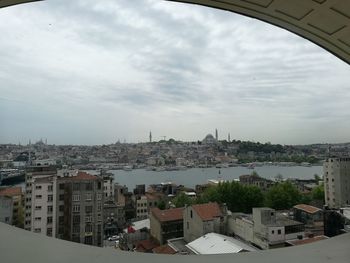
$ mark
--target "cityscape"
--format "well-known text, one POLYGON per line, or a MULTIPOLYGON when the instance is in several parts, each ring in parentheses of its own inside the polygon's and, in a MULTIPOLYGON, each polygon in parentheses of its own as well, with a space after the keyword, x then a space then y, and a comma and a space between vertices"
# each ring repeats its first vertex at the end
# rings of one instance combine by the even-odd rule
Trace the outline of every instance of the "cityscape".
POLYGON ((167 140, 153 141, 150 131, 148 143, 117 143, 99 146, 51 145, 42 139, 36 142, 29 141, 27 145, 0 144, 0 210, 0 221, 43 235, 84 244, 121 250, 151 253, 191 255, 247 252, 293 246, 316 242, 350 231, 349 184, 348 178, 350 171, 349 144, 281 145, 245 141, 231 140, 230 135, 224 140, 219 140, 217 128, 214 135, 208 134, 201 140, 190 142, 167 140), (163 180, 165 172, 175 178, 182 173, 191 173, 198 170, 208 172, 210 176, 206 182, 190 186, 163 180), (127 185, 118 183, 119 175, 118 171, 122 171, 127 178, 138 177, 140 183, 127 185), (292 178, 283 176, 284 170, 301 167, 306 175, 292 178), (275 167, 280 172, 269 177, 259 175, 258 170, 264 167, 275 167), (245 169, 245 173, 225 180, 222 175, 226 173, 235 173, 235 169, 245 169), (150 174, 156 179, 157 183, 144 183, 150 174), (319 167, 320 173, 311 173, 311 167, 319 167))
POLYGON ((350 217, 350 141, 349 137, 350 27, 350 1, 318 0, 296 1, 264 0, 143 0, 67 1, 0 0, 0 234, 0 262, 104 262, 127 261, 144 263, 179 262, 246 262, 293 263, 297 261, 315 263, 349 263, 350 217))

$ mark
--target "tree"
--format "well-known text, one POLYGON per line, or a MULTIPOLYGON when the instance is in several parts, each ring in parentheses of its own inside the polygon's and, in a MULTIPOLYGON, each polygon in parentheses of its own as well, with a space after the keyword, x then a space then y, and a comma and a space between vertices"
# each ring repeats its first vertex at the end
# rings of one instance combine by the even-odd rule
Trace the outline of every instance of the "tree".
POLYGON ((320 184, 320 185, 313 189, 311 193, 312 199, 315 200, 324 201, 325 197, 324 186, 324 184, 320 184))
POLYGON ((279 183, 273 186, 266 194, 265 202, 266 206, 273 208, 277 210, 289 209, 293 207, 295 205, 301 202, 302 198, 302 196, 298 189, 293 185, 289 182, 282 182, 284 183, 279 183))
POLYGON ((316 172, 314 175, 314 178, 317 182, 321 180, 321 178, 316 172))
POLYGON ((188 196, 184 193, 180 193, 180 194, 176 196, 173 200, 174 201, 172 201, 176 208, 183 207, 186 205, 191 205, 193 204, 193 200, 188 196))
POLYGON ((158 203, 157 207, 161 210, 164 210, 166 208, 166 204, 164 200, 162 200, 158 203))

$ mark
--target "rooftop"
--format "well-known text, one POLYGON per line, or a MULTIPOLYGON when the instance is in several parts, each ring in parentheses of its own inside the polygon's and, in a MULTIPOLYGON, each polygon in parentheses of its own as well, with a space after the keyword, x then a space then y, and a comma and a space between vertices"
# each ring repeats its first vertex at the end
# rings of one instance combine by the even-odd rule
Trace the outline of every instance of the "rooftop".
POLYGON ((183 208, 178 208, 163 210, 158 209, 160 208, 152 208, 151 211, 152 214, 161 222, 175 221, 182 220, 183 218, 183 208))
POLYGON ((189 248, 196 254, 219 254, 234 253, 245 252, 258 251, 257 249, 231 237, 215 233, 209 233, 193 241, 186 245, 189 248))
POLYGON ((328 237, 323 235, 319 236, 317 236, 309 238, 307 238, 300 240, 299 239, 291 240, 287 241, 287 243, 294 246, 300 245, 311 244, 309 243, 319 242, 317 241, 328 239, 328 237))
POLYGON ((0 195, 3 196, 12 196, 10 197, 20 195, 22 194, 22 190, 21 187, 6 187, 8 188, 4 188, 0 189, 0 195))
POLYGON ((60 177, 59 180, 71 180, 73 181, 78 180, 76 181, 81 180, 95 180, 99 179, 99 177, 94 175, 89 174, 85 172, 79 171, 77 175, 76 176, 66 177, 60 177))
POLYGON ((301 210, 302 210, 307 213, 313 214, 323 210, 316 207, 310 205, 302 204, 297 204, 299 205, 295 205, 294 208, 301 210))
POLYGON ((157 247, 152 250, 154 252, 152 253, 161 254, 175 254, 176 252, 175 250, 168 245, 165 245, 157 247))
POLYGON ((219 217, 223 216, 223 215, 218 204, 216 203, 206 203, 208 204, 204 204, 192 205, 193 210, 197 213, 202 220, 205 221, 213 220, 215 217, 219 217))

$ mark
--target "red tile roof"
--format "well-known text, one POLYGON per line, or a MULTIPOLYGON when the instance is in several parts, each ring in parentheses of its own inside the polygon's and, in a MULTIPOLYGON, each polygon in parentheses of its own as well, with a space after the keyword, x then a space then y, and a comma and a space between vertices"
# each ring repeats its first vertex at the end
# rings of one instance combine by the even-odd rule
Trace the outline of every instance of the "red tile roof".
POLYGON ((10 187, 6 188, 0 189, 0 195, 3 196, 12 196, 10 197, 20 195, 22 194, 22 188, 20 187, 10 187))
POLYGON ((288 241, 288 243, 294 245, 294 246, 298 245, 302 245, 312 243, 323 240, 328 239, 328 237, 323 235, 321 236, 317 236, 310 238, 299 240, 292 240, 288 241))
POLYGON ((193 209, 203 221, 207 221, 212 220, 216 217, 219 217, 223 216, 223 215, 218 204, 216 203, 209 203, 205 204, 192 205, 192 206, 193 209))
POLYGON ((185 208, 177 208, 164 210, 160 210, 160 209, 156 207, 151 209, 151 213, 161 222, 175 221, 182 220, 183 218, 183 209, 185 208))
POLYGON ((96 180, 100 177, 92 175, 85 172, 79 171, 77 175, 75 176, 67 177, 63 177, 59 179, 66 180, 96 180))
POLYGON ((176 254, 176 251, 168 245, 165 245, 157 247, 152 250, 154 252, 152 253, 161 254, 176 254))
POLYGON ((298 204, 300 205, 295 205, 294 208, 305 211, 306 212, 311 214, 315 213, 319 211, 320 211, 322 210, 316 207, 304 204, 298 204))
POLYGON ((148 252, 153 251, 151 250, 155 248, 159 245, 154 242, 150 240, 143 240, 136 243, 136 251, 141 252, 148 252))

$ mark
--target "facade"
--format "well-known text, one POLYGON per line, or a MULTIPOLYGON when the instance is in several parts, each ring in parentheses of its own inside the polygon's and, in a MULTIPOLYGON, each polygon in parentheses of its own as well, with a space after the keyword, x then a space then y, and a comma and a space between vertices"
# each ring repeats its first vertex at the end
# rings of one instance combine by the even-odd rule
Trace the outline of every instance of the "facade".
POLYGON ((22 228, 24 227, 24 201, 23 197, 22 188, 20 187, 10 187, 6 188, 0 189, 0 196, 7 196, 12 198, 13 208, 13 213, 12 224, 15 226, 22 228))
POLYGON ((76 176, 58 178, 57 181, 56 196, 57 200, 57 222, 56 220, 57 237, 63 239, 95 246, 103 246, 103 204, 104 200, 103 179, 80 171, 76 176))
POLYGON ((324 178, 325 194, 325 203, 328 208, 333 209, 338 209, 350 205, 350 158, 328 158, 323 165, 324 178))
POLYGON ((249 175, 243 175, 239 176, 239 181, 241 184, 248 185, 256 186, 260 188, 261 190, 266 191, 275 184, 274 183, 274 182, 265 178, 258 176, 260 175, 255 174, 251 174, 249 175))
POLYGON ((324 233, 323 211, 320 209, 316 207, 308 205, 302 204, 300 204, 293 207, 293 219, 297 221, 301 222, 305 224, 305 232, 308 234, 317 235, 315 236, 323 235, 324 233))
POLYGON ((104 202, 103 209, 104 234, 105 236, 109 236, 116 235, 124 226, 126 222, 125 221, 125 215, 124 206, 118 205, 116 204, 112 201, 106 201, 108 202, 104 202))
POLYGON ((103 175, 103 180, 104 198, 106 200, 113 200, 114 198, 114 193, 115 195, 114 188, 114 178, 111 176, 107 175, 103 175))
POLYGON ((190 242, 208 233, 219 233, 224 234, 226 230, 226 225, 227 213, 226 208, 222 208, 216 203, 209 203, 205 204, 201 204, 189 206, 185 208, 183 212, 184 232, 184 238, 186 242, 190 242))
POLYGON ((32 185, 34 181, 38 178, 43 178, 57 175, 57 171, 56 167, 50 166, 31 166, 33 167, 29 167, 26 169, 25 178, 25 213, 24 228, 27 230, 32 231, 32 208, 35 209, 35 207, 32 207, 32 185))
POLYGON ((33 232, 40 233, 44 235, 55 237, 56 235, 56 194, 56 184, 57 176, 49 176, 47 177, 42 177, 34 178, 32 183, 31 196, 32 205, 31 216, 31 223, 30 227, 33 232))
POLYGON ((0 196, 0 222, 12 225, 13 211, 13 201, 11 197, 7 196, 0 196))
POLYGON ((146 195, 141 195, 143 196, 139 196, 136 200, 136 217, 138 220, 148 218, 149 213, 148 204, 148 200, 146 195))
POLYGON ((183 237, 183 208, 178 208, 163 210, 156 208, 151 208, 150 219, 151 236, 161 245, 165 244, 168 239, 183 237))

